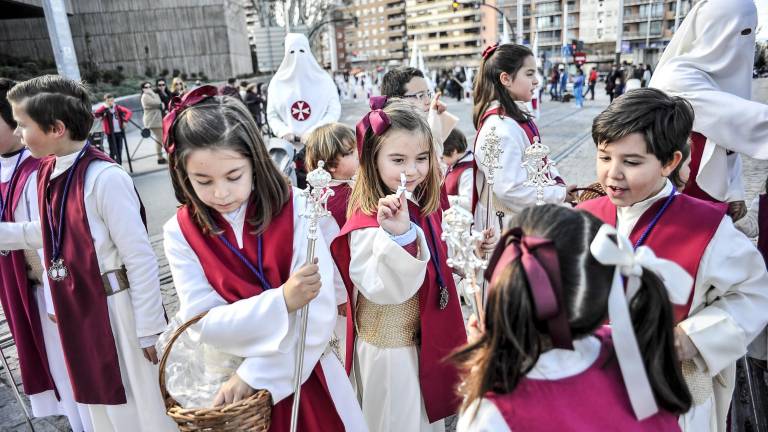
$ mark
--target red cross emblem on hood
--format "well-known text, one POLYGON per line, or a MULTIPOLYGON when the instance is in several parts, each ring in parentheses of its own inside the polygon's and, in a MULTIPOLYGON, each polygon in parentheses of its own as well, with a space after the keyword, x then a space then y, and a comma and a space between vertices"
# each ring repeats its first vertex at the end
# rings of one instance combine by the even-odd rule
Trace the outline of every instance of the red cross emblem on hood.
POLYGON ((311 108, 309 104, 305 101, 300 100, 292 104, 291 109, 291 114, 293 118, 299 121, 304 121, 308 119, 311 115, 311 108))

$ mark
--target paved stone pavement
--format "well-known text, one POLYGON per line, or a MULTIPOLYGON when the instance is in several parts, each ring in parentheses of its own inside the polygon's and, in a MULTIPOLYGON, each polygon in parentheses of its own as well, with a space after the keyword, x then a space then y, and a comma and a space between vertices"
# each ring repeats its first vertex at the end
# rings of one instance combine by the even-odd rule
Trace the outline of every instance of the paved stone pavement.
MULTIPOLYGON (((584 186, 595 181, 595 147, 592 142, 590 132, 592 118, 608 105, 608 98, 599 87, 596 101, 586 101, 584 109, 577 109, 573 103, 550 102, 548 96, 544 97, 541 118, 537 121, 544 143, 551 147, 553 156, 563 177, 569 182, 584 186)), ((169 315, 178 311, 178 300, 174 290, 167 263, 162 250, 162 224, 174 214, 177 203, 171 188, 167 170, 154 164, 152 144, 145 140, 138 148, 137 156, 151 156, 134 163, 134 180, 147 210, 149 231, 152 244, 158 256, 161 287, 165 305, 169 315)), ((20 410, 8 385, 8 379, 4 369, 0 378, 0 431, 22 431, 27 430, 20 410)), ((748 201, 763 189, 768 171, 768 161, 757 161, 745 157, 744 174, 748 201)), ((460 117, 458 128, 465 133, 471 143, 475 134, 471 119, 472 103, 446 100, 449 111, 460 117)), ((16 352, 10 339, 4 317, 0 314, 0 341, 9 360, 15 377, 19 380, 16 352)), ((353 126, 368 109, 363 102, 345 101, 342 105, 342 122, 353 126)), ((33 420, 36 431, 70 431, 66 420, 58 416, 33 420)), ((768 79, 754 81, 754 98, 764 103, 768 98, 768 79)), ((138 131, 133 131, 128 138, 130 147, 135 149, 139 142, 138 131)), ((454 421, 449 421, 449 430, 454 430, 454 421)))

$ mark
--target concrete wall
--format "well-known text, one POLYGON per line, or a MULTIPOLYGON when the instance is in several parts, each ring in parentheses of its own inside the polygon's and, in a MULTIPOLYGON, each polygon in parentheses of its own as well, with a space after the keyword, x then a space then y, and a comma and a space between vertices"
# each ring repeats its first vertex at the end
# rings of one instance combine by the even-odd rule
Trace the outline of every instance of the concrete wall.
MULTIPOLYGON (((98 68, 113 69, 120 65, 129 74, 142 74, 149 65, 157 73, 163 69, 177 69, 189 73, 203 72, 211 78, 226 78, 230 76, 253 73, 242 1, 235 0, 79 0, 73 3, 73 15, 69 18, 78 58, 81 64, 91 60, 98 68)), ((43 19, 0 20, 0 51, 11 55, 53 60, 52 51, 43 19)))

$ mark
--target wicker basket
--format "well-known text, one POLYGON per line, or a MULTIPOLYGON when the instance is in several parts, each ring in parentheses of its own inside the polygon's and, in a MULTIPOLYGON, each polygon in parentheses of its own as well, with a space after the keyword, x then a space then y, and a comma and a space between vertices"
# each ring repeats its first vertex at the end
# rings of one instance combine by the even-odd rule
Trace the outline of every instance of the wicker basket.
POLYGON ((576 203, 581 203, 588 200, 601 197, 607 195, 602 186, 598 181, 586 187, 582 188, 576 188, 575 191, 578 192, 576 203))
POLYGON ((229 405, 209 408, 182 408, 174 398, 168 393, 165 383, 165 375, 166 365, 172 345, 185 330, 203 318, 207 312, 203 312, 191 319, 176 330, 170 339, 160 362, 159 369, 159 384, 165 403, 167 415, 174 420, 182 432, 201 431, 232 432, 238 431, 265 432, 269 429, 272 409, 272 401, 271 394, 266 390, 259 390, 252 396, 229 405))

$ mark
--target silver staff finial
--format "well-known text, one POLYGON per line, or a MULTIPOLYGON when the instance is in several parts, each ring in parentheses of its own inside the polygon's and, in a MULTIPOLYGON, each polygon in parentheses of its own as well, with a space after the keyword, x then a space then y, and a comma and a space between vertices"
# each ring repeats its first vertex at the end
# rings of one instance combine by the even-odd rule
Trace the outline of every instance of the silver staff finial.
POLYGON ((482 307, 483 303, 481 294, 477 284, 476 275, 477 271, 487 268, 487 261, 476 256, 476 247, 483 239, 482 232, 472 232, 471 228, 475 218, 470 212, 459 205, 459 197, 451 196, 449 199, 451 207, 443 212, 443 219, 444 229, 441 237, 448 245, 451 256, 446 260, 449 266, 463 272, 468 283, 464 287, 466 293, 476 317, 482 321, 482 307))
POLYGON ((534 142, 524 150, 524 160, 521 165, 527 172, 527 179, 523 184, 524 186, 535 187, 537 191, 537 198, 536 205, 544 205, 544 188, 548 186, 552 186, 556 184, 556 180, 552 178, 550 170, 556 164, 549 159, 550 150, 549 147, 541 143, 538 137, 534 137, 534 142))

